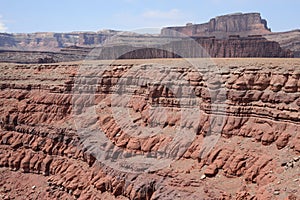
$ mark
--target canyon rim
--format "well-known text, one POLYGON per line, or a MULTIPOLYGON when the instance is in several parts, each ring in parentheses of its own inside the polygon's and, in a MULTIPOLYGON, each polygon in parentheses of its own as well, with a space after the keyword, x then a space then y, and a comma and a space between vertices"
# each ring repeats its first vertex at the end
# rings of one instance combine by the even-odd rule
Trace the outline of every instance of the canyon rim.
POLYGON ((204 24, 188 24, 184 26, 163 28, 160 34, 153 35, 111 30, 92 32, 12 34, 0 33, 0 114, 0 198, 5 199, 157 199, 299 199, 300 195, 300 87, 299 30, 273 33, 259 13, 235 13, 217 17, 204 24))

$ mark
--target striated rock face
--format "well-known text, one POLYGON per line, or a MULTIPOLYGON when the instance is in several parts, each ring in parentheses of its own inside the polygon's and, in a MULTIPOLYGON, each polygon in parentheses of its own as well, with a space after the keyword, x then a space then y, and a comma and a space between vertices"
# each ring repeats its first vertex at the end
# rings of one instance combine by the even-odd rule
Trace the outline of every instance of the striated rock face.
MULTIPOLYGON (((273 41, 269 41, 262 37, 251 36, 253 37, 231 37, 228 39, 217 39, 212 37, 208 38, 202 37, 194 37, 193 40, 189 38, 179 39, 161 45, 155 43, 149 47, 143 45, 137 46, 130 45, 131 41, 128 42, 128 45, 121 45, 117 44, 100 48, 74 47, 65 48, 60 52, 47 52, 25 51, 0 51, 0 60, 3 62, 26 63, 38 63, 57 62, 76 61, 83 60, 88 56, 90 52, 97 50, 102 52, 97 55, 97 59, 107 60, 116 58, 118 54, 120 59, 132 59, 167 58, 192 57, 228 57, 226 58, 235 57, 294 57, 294 53, 291 51, 282 49, 278 43, 273 41), (172 53, 179 49, 180 51, 180 55, 172 53), (200 45, 203 49, 199 49, 200 45)), ((132 41, 137 41, 134 37, 132 41)), ((161 37, 160 41, 164 41, 161 37)))
MULTIPOLYGON (((252 59, 216 59, 208 61, 210 68, 201 67, 196 70, 188 63, 182 59, 160 60, 127 60, 111 62, 99 61, 80 63, 42 64, 0 64, 0 91, 0 123, 0 172, 1 198, 38 198, 42 195, 43 199, 70 199, 74 198, 85 199, 209 199, 298 199, 300 195, 299 187, 300 147, 300 117, 299 113, 300 105, 300 59, 252 59), (104 146, 108 153, 115 159, 129 158, 131 154, 148 155, 156 154, 171 144, 169 139, 177 128, 181 128, 194 134, 194 139, 185 146, 178 146, 167 155, 183 153, 168 165, 150 172, 141 173, 123 172, 115 165, 106 165, 93 150, 103 147, 97 145, 96 138, 88 138, 79 131, 80 127, 89 127, 94 130, 101 129, 113 146, 104 146), (148 84, 141 77, 141 72, 148 67, 153 68, 157 66, 161 74, 171 74, 174 80, 178 79, 186 81, 196 95, 184 96, 184 82, 170 90, 163 84, 148 84), (199 109, 200 118, 193 123, 188 123, 188 116, 193 115, 193 110, 185 118, 181 111, 186 108, 199 109), (220 136, 212 150, 204 154, 202 148, 206 141, 212 139, 217 132, 220 136), (130 115, 129 122, 113 113, 125 107, 130 115), (94 66, 100 68, 109 63, 109 68, 105 69, 103 74, 89 73, 88 68, 94 66), (152 127, 159 127, 159 131, 150 136, 134 130, 144 130, 152 127), (97 105, 94 118, 83 116, 95 104, 97 105), (92 100, 83 95, 78 97, 76 91, 87 92, 95 97, 92 100), (27 188, 26 183, 31 184, 27 190, 22 190, 15 185, 27 188), (74 105, 84 105, 82 110, 75 109, 74 105), (222 115, 223 123, 216 121, 222 115), (130 99, 124 104, 124 100, 128 95, 130 99), (87 140, 95 146, 86 145, 87 140), (203 74, 213 74, 208 77, 203 74), (79 124, 76 117, 81 119, 79 124)), ((147 77, 160 78, 152 71, 147 77)), ((154 162, 158 162, 166 155, 162 155, 154 162)))
POLYGON ((20 51, 4 50, 0 50, 0 58, 1 62, 14 63, 52 63, 59 62, 74 61, 83 60, 89 52, 74 51, 72 52, 55 52, 35 51, 20 51))
MULTIPOLYGON (((195 38, 209 53, 211 57, 299 57, 299 31, 294 31, 279 33, 272 33, 268 27, 266 20, 262 19, 259 13, 236 13, 217 17, 204 24, 190 24, 180 27, 167 27, 162 29, 160 35, 141 34, 130 32, 122 32, 110 30, 104 31, 92 32, 53 33, 49 32, 31 33, 27 34, 19 33, 14 34, 0 33, 0 62, 30 63, 37 63, 41 61, 51 60, 55 62, 72 61, 83 60, 90 50, 106 44, 107 41, 112 41, 117 48, 132 48, 129 46, 137 46, 146 48, 159 46, 163 45, 172 47, 176 42, 183 50, 189 48, 187 37, 195 38), (278 42, 280 47, 275 43, 278 42)), ((132 55, 127 59, 146 58, 172 58, 176 56, 156 50, 149 50, 148 48, 147 52, 141 51, 141 55, 132 55)), ((107 55, 103 59, 109 59, 115 56, 107 55)), ((107 52, 117 50, 107 48, 107 52)))
POLYGON ((194 39, 199 46, 194 43, 191 39, 183 39, 179 41, 174 41, 168 44, 154 46, 154 48, 142 48, 138 49, 127 46, 117 46, 113 48, 104 48, 101 55, 100 55, 99 59, 113 59, 115 54, 120 55, 120 59, 136 59, 159 58, 174 58, 183 57, 187 58, 208 57, 216 58, 245 57, 293 57, 293 52, 287 50, 283 50, 278 43, 273 41, 269 41, 262 37, 232 37, 228 39, 202 38, 204 37, 194 37, 194 39), (177 49, 179 51, 180 55, 172 53, 170 52, 176 52, 177 49), (124 54, 115 52, 128 52, 124 54), (168 52, 161 49, 168 49, 168 52), (200 45, 202 49, 198 49, 200 45))
POLYGON ((243 38, 237 37, 231 37, 228 39, 213 39, 205 40, 196 38, 196 40, 208 53, 212 57, 226 58, 235 57, 294 57, 293 52, 289 50, 281 48, 277 42, 267 40, 261 37, 247 37, 243 38))
POLYGON ((27 34, 23 33, 12 34, 0 33, 0 49, 4 50, 40 51, 58 51, 62 48, 74 45, 86 47, 102 44, 104 40, 113 35, 119 32, 116 31, 102 31, 98 32, 83 32, 61 33, 55 33, 47 32, 31 33, 27 34))
POLYGON ((300 46, 299 48, 300 40, 300 36, 299 30, 295 30, 283 32, 271 32, 271 30, 267 25, 267 21, 261 18, 261 15, 258 13, 236 13, 234 14, 224 15, 211 19, 208 23, 198 24, 193 24, 189 23, 185 26, 170 27, 166 27, 161 30, 161 35, 171 37, 189 36, 196 37, 209 37, 213 36, 217 38, 228 38, 232 37, 237 36, 245 37, 251 35, 261 35, 270 41, 275 41, 279 43, 281 48, 285 50, 289 50, 293 51, 295 57, 300 57, 300 46))
POLYGON ((275 41, 278 42, 283 49, 288 49, 294 52, 294 56, 299 58, 300 56, 300 30, 294 30, 292 31, 282 32, 272 33, 264 35, 265 38, 271 41, 275 41))
POLYGON ((220 16, 212 19, 207 23, 201 24, 187 24, 186 26, 172 27, 166 27, 161 30, 161 35, 166 36, 171 36, 176 37, 182 34, 190 36, 214 36, 220 38, 227 37, 231 35, 242 35, 240 36, 257 35, 266 34, 271 32, 267 25, 267 21, 261 18, 260 13, 235 13, 237 14, 232 14, 220 16))

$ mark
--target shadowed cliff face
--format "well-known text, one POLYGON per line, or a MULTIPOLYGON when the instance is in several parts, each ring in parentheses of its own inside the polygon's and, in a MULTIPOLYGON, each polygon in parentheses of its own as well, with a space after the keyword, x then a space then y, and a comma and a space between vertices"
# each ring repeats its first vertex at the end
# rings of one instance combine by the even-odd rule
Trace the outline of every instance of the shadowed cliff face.
MULTIPOLYGON (((300 126, 299 122, 300 96, 299 68, 300 63, 299 59, 212 59, 213 64, 218 70, 213 73, 217 76, 207 77, 201 75, 215 68, 200 68, 197 72, 180 59, 169 60, 125 60, 112 62, 98 61, 82 63, 40 64, 25 65, 17 64, 0 64, 0 111, 1 115, 0 140, 0 184, 5 186, 0 192, 1 198, 7 196, 14 198, 27 197, 33 198, 41 190, 44 199, 62 198, 67 199, 75 198, 86 199, 98 198, 117 199, 241 199, 270 199, 299 198, 299 178, 300 154, 300 126), (170 131, 180 127, 195 131, 195 139, 186 146, 179 146, 176 152, 185 149, 184 154, 167 166, 149 173, 136 173, 124 172, 113 166, 107 166, 90 150, 103 147, 87 146, 83 143, 89 139, 91 145, 98 143, 78 133, 75 117, 74 104, 84 105, 87 110, 96 104, 95 117, 84 120, 83 114, 80 127, 88 126, 101 129, 114 146, 105 146, 106 151, 115 159, 129 158, 133 154, 150 155, 167 146, 170 131), (139 77, 140 70, 134 70, 154 67, 156 63, 162 63, 161 73, 169 74, 167 66, 193 89, 195 95, 186 99, 184 95, 180 95, 182 103, 178 105, 178 94, 180 87, 170 90, 162 84, 147 84, 139 77), (131 125, 144 128, 151 126, 159 127, 160 132, 150 136, 130 132, 131 126, 121 123, 114 113, 122 106, 127 110, 131 125), (209 153, 201 157, 203 144, 212 135, 208 133, 214 130, 219 121, 209 120, 216 116, 223 116, 224 120, 218 141, 209 153), (195 105, 201 114, 197 123, 184 123, 186 118, 181 119, 181 109, 189 106, 191 102, 199 102, 195 105), (23 179, 25 184, 30 180, 36 184, 37 189, 15 190, 14 183, 21 183, 23 179), (81 91, 88 91, 95 96, 92 100, 83 96, 74 97, 77 93, 73 92, 75 83, 79 85, 81 91), (109 68, 101 76, 85 70, 89 66, 103 67, 108 64, 109 68), (215 105, 222 108, 219 112, 213 112, 212 101, 216 95, 220 95, 221 91, 225 91, 225 101, 216 101, 215 105), (164 114, 155 109, 151 114, 151 109, 158 105, 165 110, 164 114), (130 96, 128 103, 121 103, 126 95, 130 96), (114 147, 122 148, 122 153, 114 147), (41 176, 39 183, 35 180, 41 176), (78 75, 84 78, 78 80, 78 75)), ((156 157, 158 162, 164 157, 156 157)), ((156 75, 148 73, 149 77, 156 75)))
POLYGON ((294 51, 294 57, 300 57, 300 34, 299 30, 288 31, 284 32, 271 32, 271 30, 267 25, 267 21, 264 19, 262 19, 259 13, 238 13, 236 14, 232 14, 221 16, 211 19, 208 23, 198 24, 192 24, 190 23, 185 26, 170 27, 166 27, 161 30, 161 35, 171 37, 178 37, 184 35, 195 37, 209 37, 213 36, 217 38, 229 38, 232 36, 238 36, 245 37, 251 35, 263 35, 267 40, 272 41, 278 42, 281 48, 288 50, 294 51))
POLYGON ((264 35, 265 38, 271 41, 274 41, 278 42, 283 49, 289 49, 294 52, 294 56, 299 58, 300 56, 300 30, 292 30, 294 31, 281 32, 264 35))
MULTIPOLYGON (((119 59, 142 59, 165 58, 173 58, 186 57, 190 58, 203 57, 215 57, 220 58, 225 57, 229 58, 234 57, 294 57, 294 53, 288 50, 282 49, 278 43, 273 41, 269 41, 262 37, 257 36, 247 37, 242 37, 232 36, 228 39, 217 39, 212 37, 208 38, 203 37, 185 38, 179 38, 169 41, 164 38, 155 38, 151 45, 146 45, 138 40, 137 38, 126 39, 127 43, 110 45, 95 48, 79 47, 75 46, 63 49, 59 52, 21 51, 0 51, 0 60, 3 62, 28 63, 46 63, 47 61, 56 62, 60 62, 84 60, 88 56, 91 51, 100 51, 101 53, 94 59, 103 59, 101 60, 115 59, 116 55, 120 55, 119 59), (181 55, 171 53, 178 49, 181 55), (159 40, 167 43, 156 43, 155 39, 159 40), (201 46, 201 50, 194 46, 196 41, 197 45, 196 46, 201 46)), ((120 39, 122 41, 123 37, 116 37, 116 40, 120 39)))

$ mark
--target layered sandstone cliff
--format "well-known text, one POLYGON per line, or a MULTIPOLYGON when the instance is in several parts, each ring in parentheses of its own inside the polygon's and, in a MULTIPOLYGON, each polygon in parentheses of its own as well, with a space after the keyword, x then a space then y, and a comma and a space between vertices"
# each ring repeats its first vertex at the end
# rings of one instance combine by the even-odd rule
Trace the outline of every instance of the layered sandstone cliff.
MULTIPOLYGON (((113 40, 119 50, 123 46, 129 49, 136 46, 145 48, 167 44, 172 48, 172 43, 192 37, 196 39, 209 52, 211 57, 293 57, 291 56, 299 57, 299 35, 297 31, 278 33, 272 33, 268 27, 266 20, 262 19, 259 13, 235 13, 237 14, 224 15, 211 19, 208 23, 200 24, 190 24, 180 27, 166 27, 161 30, 161 35, 140 34, 129 32, 122 32, 110 30, 105 31, 93 32, 50 33, 46 32, 44 33, 14 34, 0 33, 0 61, 5 62, 32 63, 36 63, 40 61, 52 61, 56 62, 81 60, 85 58, 89 51, 100 46, 105 46, 107 41, 113 40), (280 49, 277 44, 272 41, 279 42, 280 49), (261 38, 261 34, 266 40, 261 38), (288 52, 292 51, 296 53, 288 52)), ((174 57, 157 51, 152 53, 144 53, 152 58, 161 58, 162 53, 167 58, 174 57)), ((189 43, 182 42, 181 49, 188 48, 189 43)), ((142 52, 142 56, 138 57, 134 55, 130 58, 146 58, 142 52)))
POLYGON ((166 27, 161 30, 161 35, 167 36, 171 36, 175 37, 183 35, 194 36, 214 36, 219 38, 223 38, 232 35, 238 35, 242 36, 266 34, 271 32, 267 25, 267 21, 261 18, 260 13, 235 13, 237 14, 232 14, 220 16, 212 19, 207 23, 201 24, 187 24, 186 26, 172 27, 166 27))
POLYGON ((150 45, 144 45, 146 44, 135 38, 130 39, 126 38, 125 43, 122 42, 123 37, 116 37, 112 45, 107 45, 100 47, 91 48, 74 46, 66 48, 63 48, 61 52, 24 51, 0 51, 0 59, 2 62, 25 63, 41 63, 58 62, 77 61, 86 59, 97 52, 93 59, 109 60, 110 59, 143 59, 166 58, 176 58, 185 57, 189 58, 214 57, 225 57, 229 58, 234 57, 294 57, 294 53, 292 51, 281 48, 277 42, 269 41, 264 38, 259 36, 251 37, 239 37, 235 36, 228 39, 217 39, 213 37, 201 37, 173 39, 173 41, 169 41, 165 38, 153 38, 161 41, 161 45, 154 42, 150 45))
POLYGON ((109 31, 89 32, 82 32, 60 33, 45 32, 31 33, 26 34, 24 33, 18 33, 14 34, 0 33, 0 50, 7 50, 30 51, 50 51, 54 52, 58 51, 62 48, 75 45, 85 47, 95 46, 101 44, 109 37, 118 33, 118 31, 108 30, 109 31))
POLYGON ((217 38, 228 38, 232 36, 239 36, 243 37, 251 35, 261 35, 270 41, 275 41, 279 43, 281 47, 286 50, 290 50, 294 52, 295 57, 300 57, 300 49, 299 45, 300 43, 299 30, 295 30, 283 32, 271 32, 271 30, 267 25, 267 21, 261 18, 261 15, 258 13, 236 13, 234 14, 225 15, 214 18, 212 18, 209 22, 201 24, 195 24, 189 23, 185 26, 170 27, 166 27, 161 30, 161 35, 170 37, 191 36, 197 37, 198 36, 205 37, 209 37, 214 36, 217 38))
POLYGON ((294 56, 296 57, 300 57, 300 30, 295 30, 291 31, 283 32, 271 33, 263 36, 267 39, 271 41, 275 41, 278 42, 283 49, 289 49, 294 52, 294 56))
MULTIPOLYGON (((300 114, 300 91, 299 72, 300 63, 299 59, 237 59, 191 60, 176 59, 172 60, 148 60, 98 61, 79 63, 39 64, 1 64, 0 89, 0 109, 1 117, 0 140, 0 183, 3 187, 0 191, 1 198, 8 198, 79 199, 200 199, 296 199, 300 197, 299 189, 300 143, 300 114), (155 164, 166 157, 174 155, 176 159, 166 166, 147 172, 136 173, 123 171, 115 165, 105 165, 106 160, 94 152, 103 148, 114 160, 130 158, 133 154, 155 157, 155 164), (169 147, 169 139, 175 136, 170 133, 179 128, 195 135, 194 139, 185 146, 177 146, 164 154, 158 154, 164 149, 169 147), (97 138, 86 137, 92 132, 85 133, 79 130, 85 127, 102 130, 112 145, 97 146, 97 138), (202 147, 215 136, 220 136, 209 152, 202 147), (156 126, 159 131, 147 136, 135 130, 145 130, 156 126), (193 115, 197 109, 200 117, 194 121, 187 116, 193 115), (126 109, 129 117, 120 119, 122 109, 126 109), (185 95, 187 86, 194 95, 185 95), (94 113, 96 117, 86 117, 89 113, 94 113), (103 71, 89 71, 106 67, 103 71), (95 112, 89 111, 96 104, 95 112), (144 71, 146 76, 141 78, 144 71)), ((138 171, 144 165, 136 165, 138 171)), ((187 132, 178 132, 179 136, 187 132)), ((181 139, 187 140, 188 136, 181 139)))

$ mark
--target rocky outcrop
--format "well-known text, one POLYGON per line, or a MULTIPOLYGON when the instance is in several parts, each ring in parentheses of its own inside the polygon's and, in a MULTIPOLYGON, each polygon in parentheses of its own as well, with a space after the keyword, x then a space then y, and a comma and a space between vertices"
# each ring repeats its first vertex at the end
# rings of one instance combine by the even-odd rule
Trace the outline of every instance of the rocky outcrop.
MULTIPOLYGON (((91 56, 95 59, 107 60, 114 59, 142 59, 165 58, 175 58, 184 57, 188 58, 205 57, 228 57, 226 58, 235 57, 294 57, 294 53, 289 50, 283 50, 277 42, 269 41, 262 37, 256 36, 251 37, 231 37, 228 39, 217 39, 213 37, 206 38, 204 37, 196 37, 192 39, 188 38, 174 40, 165 44, 154 44, 150 46, 144 46, 142 43, 141 46, 136 46, 130 45, 132 42, 127 45, 119 45, 118 43, 114 45, 109 45, 99 48, 92 48, 73 46, 74 47, 63 48, 61 52, 48 52, 26 51, 0 51, 0 60, 3 62, 26 63, 38 63, 57 62, 76 61, 83 60, 91 56), (91 51, 98 52, 96 55, 92 55, 91 51), (174 54, 179 48, 180 52, 174 54)), ((133 41, 137 41, 133 37, 133 41)), ((160 40, 164 41, 162 37, 160 40)))
POLYGON ((196 38, 196 40, 207 52, 210 57, 228 58, 233 57, 292 57, 294 56, 292 51, 281 48, 277 42, 267 40, 261 37, 251 36, 253 37, 244 37, 246 38, 238 37, 231 37, 228 39, 201 39, 196 38))
POLYGON ((0 111, 1 115, 0 142, 0 166, 4 173, 0 173, 0 184, 6 185, 0 192, 1 197, 15 198, 23 192, 29 197, 42 193, 44 198, 85 199, 101 198, 120 199, 193 199, 201 198, 210 199, 272 199, 299 198, 299 175, 300 157, 299 91, 300 93, 299 70, 300 62, 296 59, 219 59, 205 61, 209 65, 200 65, 196 69, 184 59, 164 60, 106 61, 97 61, 80 63, 40 64, 25 65, 17 64, 1 64, 0 89, 0 111), (159 169, 143 173, 137 173, 121 171, 116 165, 108 165, 93 152, 95 146, 85 143, 97 145, 96 138, 88 138, 79 129, 85 127, 101 129, 113 146, 105 145, 108 155, 115 159, 129 158, 132 154, 155 156, 155 164, 168 155, 177 157, 170 164, 159 169), (194 139, 185 146, 177 146, 165 155, 156 153, 172 144, 169 139, 177 128, 196 134, 194 139), (27 182, 31 174, 41 178, 40 184, 36 185, 30 191, 14 190, 11 177, 24 178, 27 182), (164 85, 156 81, 151 85, 141 76, 144 69, 151 69, 145 76, 155 80, 170 75, 173 81, 184 80, 178 85, 174 84, 164 85), (218 130, 220 135, 213 149, 205 154, 202 147, 218 130), (108 62, 109 67, 103 70, 103 74, 90 73, 89 67, 104 68, 108 62), (97 117, 83 117, 95 103, 97 117), (153 127, 159 131, 150 136, 138 131, 153 127), (198 108, 200 119, 195 121, 189 118, 198 108), (187 82, 195 95, 185 96, 187 82), (129 121, 120 114, 124 108, 128 111, 129 121), (94 94, 93 100, 84 95, 77 94, 94 94), (28 173, 21 177, 20 172, 28 173), (155 69, 159 70, 159 74, 155 74, 155 69), (223 122, 217 120, 222 116, 223 122))
POLYGON ((170 36, 177 37, 182 35, 193 36, 214 36, 218 38, 222 38, 227 37, 231 35, 238 35, 242 36, 266 34, 271 32, 267 25, 267 21, 261 18, 259 13, 236 13, 227 15, 219 16, 210 20, 208 23, 200 24, 187 24, 186 26, 172 27, 167 27, 162 29, 161 35, 166 36, 170 36))
POLYGON ((87 53, 88 52, 79 52, 81 51, 75 52, 54 52, 34 51, 20 51, 4 50, 0 50, 0 58, 1 62, 12 63, 51 63, 60 62, 75 61, 82 60, 86 57, 87 53))
POLYGON ((283 50, 278 43, 273 41, 269 41, 262 37, 248 37, 244 38, 240 37, 232 37, 228 39, 205 38, 201 37, 194 37, 193 40, 189 39, 183 39, 179 41, 173 41, 168 44, 160 45, 155 45, 151 48, 139 48, 127 46, 118 46, 106 48, 103 49, 98 59, 115 59, 114 55, 122 55, 118 58, 123 59, 138 59, 161 58, 178 58, 182 57, 187 58, 208 57, 217 58, 246 57, 293 57, 293 52, 287 50, 283 50), (179 52, 179 54, 173 53, 177 51, 179 52))
POLYGON ((236 13, 234 14, 224 15, 212 19, 207 23, 199 24, 195 24, 189 23, 185 26, 170 27, 166 27, 161 30, 161 35, 169 37, 184 37, 188 36, 197 37, 211 37, 213 36, 220 39, 221 38, 243 37, 252 36, 250 35, 256 36, 260 35, 270 41, 274 41, 279 43, 281 48, 285 50, 289 50, 294 52, 294 57, 300 57, 300 46, 299 48, 300 41, 299 30, 288 31, 284 32, 271 32, 271 30, 267 25, 267 21, 264 19, 262 19, 259 13, 236 13))
MULTIPOLYGON (((268 27, 266 20, 262 19, 259 13, 236 13, 217 17, 204 24, 191 24, 181 27, 167 27, 162 29, 160 35, 140 34, 129 32, 122 32, 110 30, 105 31, 93 32, 50 33, 52 32, 23 34, 19 33, 14 34, 0 33, 0 61, 5 62, 28 63, 37 63, 43 61, 50 60, 54 62, 76 61, 85 59, 88 54, 92 49, 105 46, 105 51, 108 55, 102 55, 102 59, 108 59, 115 58, 114 52, 135 49, 144 49, 137 52, 128 54, 124 57, 128 59, 157 58, 173 58, 178 56, 158 50, 161 46, 172 49, 174 45, 178 46, 185 51, 189 48, 189 42, 191 37, 201 44, 209 54, 210 57, 299 57, 298 32, 294 31, 283 33, 272 33, 268 27), (114 48, 106 44, 113 43, 114 48), (279 43, 280 47, 275 43, 279 43)), ((195 53, 189 53, 189 56, 195 57, 195 53)))
POLYGON ((283 49, 288 49, 294 52, 294 56, 296 57, 300 57, 300 30, 294 30, 292 31, 282 32, 272 33, 264 35, 265 38, 271 41, 275 41, 278 42, 283 49))
POLYGON ((75 45, 85 47, 95 46, 101 44, 109 37, 118 33, 117 31, 109 30, 108 31, 90 32, 82 32, 60 33, 44 32, 24 34, 26 33, 18 33, 14 34, 0 33, 0 49, 3 50, 29 51, 47 51, 47 52, 51 51, 53 52, 60 51, 61 48, 67 47, 75 45))

